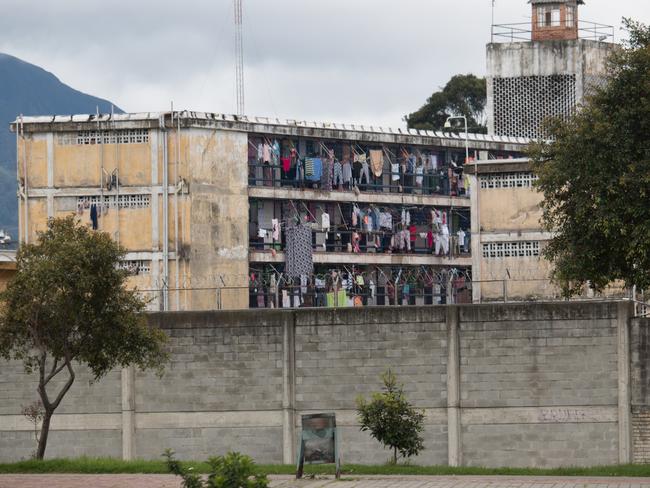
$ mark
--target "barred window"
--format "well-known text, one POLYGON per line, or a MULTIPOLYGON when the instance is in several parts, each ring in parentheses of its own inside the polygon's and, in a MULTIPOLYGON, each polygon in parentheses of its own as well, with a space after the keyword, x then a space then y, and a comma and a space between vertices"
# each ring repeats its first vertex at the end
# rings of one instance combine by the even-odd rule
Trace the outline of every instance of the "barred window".
POLYGON ((483 257, 488 259, 499 258, 522 257, 536 257, 540 255, 540 241, 519 241, 517 242, 499 242, 485 243, 482 245, 483 257))
POLYGON ((480 177, 481 188, 484 189, 511 188, 528 188, 532 187, 534 182, 539 178, 531 172, 517 172, 515 173, 507 173, 484 175, 480 177))
POLYGON ((135 275, 146 274, 150 274, 151 270, 151 260, 122 260, 118 265, 118 269, 126 270, 135 275))
POLYGON ((113 195, 99 195, 78 197, 78 205, 84 206, 93 204, 106 206, 110 208, 144 208, 150 206, 151 199, 151 195, 143 194, 124 194, 119 196, 113 195))
POLYGON ((86 131, 70 132, 59 134, 57 142, 61 145, 84 145, 107 144, 135 144, 148 143, 149 139, 149 133, 148 129, 121 129, 117 130, 93 131, 86 131))

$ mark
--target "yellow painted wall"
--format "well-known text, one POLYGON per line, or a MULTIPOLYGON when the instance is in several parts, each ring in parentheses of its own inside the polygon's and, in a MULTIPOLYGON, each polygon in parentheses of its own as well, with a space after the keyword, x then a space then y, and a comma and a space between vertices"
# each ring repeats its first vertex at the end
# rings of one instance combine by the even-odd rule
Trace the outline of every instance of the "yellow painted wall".
MULTIPOLYGON (((180 177, 187 182, 190 191, 178 196, 178 222, 179 236, 175 236, 176 220, 173 190, 169 197, 168 237, 169 251, 175 252, 177 240, 180 253, 178 287, 189 289, 176 293, 176 262, 172 259, 169 264, 170 309, 213 309, 219 305, 215 290, 189 291, 193 288, 216 288, 218 276, 226 276, 229 285, 247 285, 248 262, 247 187, 247 135, 243 133, 193 129, 184 129, 178 134, 174 129, 166 132, 168 171, 168 182, 173 188, 180 177), (190 252, 195 261, 189 262, 190 252)), ((128 194, 130 186, 144 187, 163 183, 164 133, 151 130, 148 144, 121 144, 87 145, 66 144, 62 134, 53 134, 53 159, 54 187, 69 191, 95 189, 98 195, 102 179, 102 165, 108 174, 119 165, 121 194, 128 194), (157 152, 157 178, 152 182, 152 150, 157 152)), ((112 208, 99 216, 99 231, 106 232, 129 252, 163 251, 163 198, 161 194, 158 198, 158 241, 152 242, 152 219, 154 204, 144 208, 112 208)), ((26 148, 30 188, 47 188, 47 133, 27 137, 26 148)), ((29 232, 32 241, 37 230, 45 230, 47 223, 47 198, 33 198, 29 201, 29 232)), ((54 197, 54 217, 76 214, 81 222, 90 227, 90 209, 77 213, 77 195, 54 197)), ((162 281, 162 265, 158 263, 160 270, 157 280, 154 269, 150 274, 134 276, 129 279, 130 286, 145 289, 160 288, 162 281)), ((224 293, 228 296, 222 305, 227 308, 246 308, 248 304, 247 291, 224 293)))
MULTIPOLYGON (((191 232, 192 258, 190 262, 193 287, 215 287, 219 282, 219 275, 227 276, 230 283, 240 283, 245 286, 248 272, 248 196, 247 185, 248 171, 247 164, 248 134, 228 131, 193 129, 190 148, 191 180, 191 232)), ((228 292, 222 303, 224 309, 248 308, 248 293, 246 287, 235 293, 228 292)), ((213 294, 203 291, 193 293, 192 305, 195 310, 216 308, 213 294)))
POLYGON ((547 260, 540 256, 538 257, 515 257, 507 258, 481 259, 481 295, 483 300, 492 300, 502 298, 504 294, 504 279, 506 282, 506 288, 505 292, 510 299, 533 299, 550 298, 559 294, 557 288, 550 284, 551 265, 547 260))
POLYGON ((101 183, 99 155, 99 145, 59 145, 55 136, 54 147, 54 185, 59 188, 74 187, 99 187, 101 183))
POLYGON ((150 144, 108 144, 104 146, 104 168, 106 172, 110 174, 116 169, 118 169, 120 186, 149 186, 151 181, 151 173, 150 144))
MULTIPOLYGON (((41 188, 47 186, 47 144, 45 134, 26 135, 26 140, 28 188, 41 188)), ((20 158, 22 158, 23 151, 22 144, 19 144, 20 152, 20 158)), ((19 176, 23 177, 23 168, 21 165, 19 176)))
POLYGON ((31 198, 28 200, 29 230, 29 238, 31 243, 37 238, 37 231, 45 231, 47 228, 48 217, 47 210, 47 202, 46 198, 31 198))
POLYGON ((151 179, 150 144, 116 144, 94 145, 70 145, 60 144, 58 137, 54 137, 54 183, 56 187, 64 188, 79 187, 99 187, 102 181, 106 182, 107 176, 102 179, 102 165, 106 173, 110 174, 115 168, 119 170, 119 180, 121 186, 149 186, 151 179))
POLYGON ((523 231, 540 230, 540 219, 542 215, 540 205, 542 198, 541 194, 530 188, 500 188, 496 189, 480 189, 480 225, 484 232, 495 231, 521 230, 523 231))

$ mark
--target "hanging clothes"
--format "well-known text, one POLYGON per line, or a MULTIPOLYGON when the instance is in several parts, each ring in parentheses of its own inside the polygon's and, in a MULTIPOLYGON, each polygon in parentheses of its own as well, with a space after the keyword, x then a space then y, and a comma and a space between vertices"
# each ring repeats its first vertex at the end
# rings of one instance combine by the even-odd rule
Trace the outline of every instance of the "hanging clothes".
POLYGON ((361 252, 359 243, 360 243, 361 238, 359 233, 355 232, 353 232, 352 237, 352 249, 353 253, 359 253, 361 252))
POLYGON ((391 180, 394 181, 398 181, 400 178, 399 164, 397 163, 392 163, 391 166, 391 180))
POLYGON ((383 170, 383 150, 370 150, 370 160, 373 173, 375 177, 381 177, 383 170))
POLYGON ((283 289, 281 293, 282 293, 282 308, 291 308, 291 304, 289 295, 288 294, 288 290, 284 289, 283 289))
POLYGON ((301 182, 305 177, 305 171, 303 162, 299 159, 296 159, 295 168, 295 181, 297 182, 301 182))
POLYGON ((321 217, 322 221, 322 230, 328 232, 329 232, 330 228, 330 215, 327 213, 323 213, 321 217))
POLYGON ((430 162, 431 168, 434 172, 435 171, 438 169, 438 156, 434 154, 431 154, 430 157, 430 162))
POLYGON ((337 294, 337 306, 340 307, 345 307, 349 306, 349 301, 345 290, 339 290, 337 294))
POLYGON ((272 154, 271 153, 272 163, 273 165, 277 165, 279 164, 280 152, 280 146, 277 140, 274 140, 271 150, 272 154))
POLYGON ((322 165, 322 172, 320 180, 321 182, 321 189, 325 191, 332 191, 332 183, 333 163, 331 159, 324 159, 322 165))
POLYGON ((284 173, 288 173, 291 168, 291 158, 283 158, 281 159, 282 165, 282 169, 284 173))
POLYGON ((343 185, 344 182, 343 177, 343 171, 341 163, 337 160, 335 160, 333 167, 333 185, 334 187, 338 186, 343 185))
POLYGON ((279 241, 280 237, 280 227, 279 220, 277 219, 272 219, 272 237, 274 241, 279 241))
POLYGON ((378 231, 380 227, 380 219, 381 219, 379 210, 376 207, 371 209, 369 213, 371 217, 372 221, 373 229, 378 231))
POLYGON ((314 158, 313 161, 313 173, 311 177, 309 178, 313 181, 317 181, 321 180, 321 178, 323 170, 323 163, 322 159, 318 158, 314 158))
POLYGON ((386 229, 392 229, 392 215, 388 212, 384 212, 380 213, 380 221, 379 226, 386 229))
POLYGON ((416 157, 412 154, 410 154, 407 159, 406 166, 406 173, 411 174, 415 172, 416 161, 416 157))
POLYGON ((314 174, 314 159, 310 158, 307 158, 304 165, 305 169, 305 178, 311 180, 314 174))
POLYGON ((90 208, 90 219, 92 223, 92 229, 97 231, 98 227, 98 216, 97 205, 93 203, 90 208))
POLYGON ((351 182, 352 180, 352 165, 351 165, 349 160, 345 159, 342 164, 342 175, 343 183, 346 184, 351 182))
POLYGON ((268 163, 270 163, 272 159, 271 154, 271 147, 268 143, 264 143, 262 152, 263 158, 263 162, 268 163))
POLYGON ((364 161, 361 166, 360 174, 359 179, 359 183, 360 185, 365 176, 366 185, 367 184, 369 184, 369 164, 365 161, 364 161))
POLYGON ((450 235, 448 227, 445 223, 442 226, 441 236, 441 240, 442 250, 445 255, 449 253, 449 247, 450 235))
POLYGON ((408 229, 410 236, 409 235, 410 238, 411 248, 414 249, 417 237, 417 227, 414 225, 410 225, 408 229))
POLYGON ((423 166, 418 166, 415 168, 416 180, 416 184, 418 187, 422 187, 423 183, 423 170, 424 170, 423 166))
POLYGON ((298 225, 294 227, 286 229, 286 259, 285 272, 287 276, 292 278, 304 275, 309 275, 313 274, 313 259, 312 236, 311 228, 305 225, 298 225))
POLYGON ((458 240, 458 245, 460 250, 464 252, 465 250, 465 242, 466 234, 463 229, 461 229, 457 232, 458 240))

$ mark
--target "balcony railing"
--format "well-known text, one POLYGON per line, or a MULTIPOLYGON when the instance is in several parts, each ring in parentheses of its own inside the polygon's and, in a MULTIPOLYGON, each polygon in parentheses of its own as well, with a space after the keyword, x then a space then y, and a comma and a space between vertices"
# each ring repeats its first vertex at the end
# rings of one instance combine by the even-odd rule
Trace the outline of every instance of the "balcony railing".
MULTIPOLYGON (((420 174, 402 172, 401 168, 398 172, 392 172, 390 168, 384 168, 381 175, 376 178, 369 169, 367 176, 364 174, 345 183, 338 181, 331 185, 331 191, 350 191, 356 189, 362 192, 381 193, 432 195, 469 197, 461 177, 446 167, 432 172, 424 172, 420 174)), ((279 166, 249 162, 249 187, 284 187, 300 189, 315 189, 326 190, 326 186, 319 180, 314 180, 306 178, 301 175, 296 176, 294 172, 286 172, 279 166)))
MULTIPOLYGON (((391 232, 374 232, 339 230, 332 230, 327 233, 327 237, 324 243, 320 245, 316 244, 316 235, 326 233, 320 230, 313 230, 313 249, 315 253, 346 253, 375 255, 380 254, 450 257, 471 257, 471 238, 469 233, 465 234, 464 242, 460 243, 458 235, 451 235, 448 239, 440 241, 436 244, 435 239, 442 239, 434 233, 434 241, 431 247, 427 243, 427 238, 421 237, 418 231, 415 242, 407 238, 402 241, 402 247, 392 239, 397 236, 391 232), (360 239, 355 247, 354 243, 355 233, 360 239), (374 238, 378 236, 378 241, 374 238)), ((261 252, 274 250, 281 252, 285 251, 284 232, 282 232, 281 242, 269 243, 260 238, 251 238, 249 247, 251 251, 261 252)))

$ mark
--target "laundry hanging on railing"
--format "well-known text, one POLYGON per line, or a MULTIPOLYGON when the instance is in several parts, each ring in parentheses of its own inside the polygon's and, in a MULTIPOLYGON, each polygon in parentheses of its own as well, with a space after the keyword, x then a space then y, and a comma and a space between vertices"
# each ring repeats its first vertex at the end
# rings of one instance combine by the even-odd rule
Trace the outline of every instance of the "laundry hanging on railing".
POLYGON ((375 177, 379 177, 382 175, 384 162, 383 157, 383 150, 370 150, 370 159, 372 171, 375 177))
POLYGON ((313 272, 313 261, 312 232, 311 228, 305 225, 296 225, 298 226, 286 229, 286 259, 285 272, 288 277, 295 278, 304 275, 311 275, 313 272))

